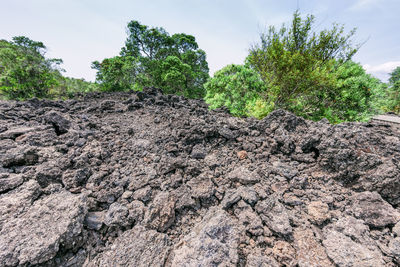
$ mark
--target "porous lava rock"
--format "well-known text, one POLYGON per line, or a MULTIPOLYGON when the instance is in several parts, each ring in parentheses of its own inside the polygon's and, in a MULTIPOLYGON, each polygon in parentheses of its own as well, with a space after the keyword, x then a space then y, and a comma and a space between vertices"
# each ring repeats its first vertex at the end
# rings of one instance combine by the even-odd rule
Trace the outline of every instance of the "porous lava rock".
POLYGON ((18 101, 0 101, 0 266, 290 266, 399 266, 400 260, 400 129, 382 122, 329 124, 326 120, 315 122, 305 120, 283 110, 276 110, 262 120, 232 117, 223 109, 210 111, 204 102, 173 95, 164 95, 153 87, 140 92, 108 93, 91 93, 63 101, 38 100, 18 101))

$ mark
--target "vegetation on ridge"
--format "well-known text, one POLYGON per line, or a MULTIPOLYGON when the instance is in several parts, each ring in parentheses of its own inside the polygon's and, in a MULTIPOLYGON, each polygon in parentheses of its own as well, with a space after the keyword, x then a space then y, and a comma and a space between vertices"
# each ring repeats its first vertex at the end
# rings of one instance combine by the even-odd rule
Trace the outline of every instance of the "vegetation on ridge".
POLYGON ((23 36, 14 37, 12 41, 0 40, 0 98, 21 100, 33 97, 46 98, 58 98, 73 97, 75 93, 97 91, 117 91, 140 90, 144 87, 149 86, 160 88, 166 94, 176 94, 191 98, 204 98, 211 108, 226 107, 234 116, 251 116, 261 119, 277 108, 285 109, 305 118, 315 120, 326 118, 333 123, 348 121, 364 121, 376 114, 390 111, 400 113, 400 67, 394 70, 388 83, 383 83, 365 72, 361 65, 351 60, 361 46, 351 42, 355 34, 355 28, 346 34, 343 25, 333 24, 331 29, 324 30, 317 32, 313 30, 315 19, 311 14, 302 19, 300 12, 296 11, 290 24, 277 29, 272 27, 260 36, 260 42, 250 47, 248 56, 243 65, 229 65, 218 71, 210 78, 205 52, 199 48, 194 36, 182 33, 170 35, 166 30, 160 27, 149 27, 134 20, 128 23, 127 30, 128 35, 119 55, 92 63, 92 68, 97 70, 96 83, 87 82, 82 79, 64 77, 60 65, 63 60, 46 58, 46 48, 42 42, 37 42, 23 36))
POLYGON ((174 94, 183 95, 190 98, 200 98, 204 96, 205 92, 203 85, 209 77, 209 70, 205 52, 199 48, 194 36, 188 35, 183 33, 170 35, 162 28, 151 28, 136 21, 132 21, 127 24, 128 36, 124 46, 121 50, 120 56, 93 62, 93 68, 97 69, 97 80, 104 91, 136 90, 147 86, 151 86, 161 88, 165 94, 174 94))

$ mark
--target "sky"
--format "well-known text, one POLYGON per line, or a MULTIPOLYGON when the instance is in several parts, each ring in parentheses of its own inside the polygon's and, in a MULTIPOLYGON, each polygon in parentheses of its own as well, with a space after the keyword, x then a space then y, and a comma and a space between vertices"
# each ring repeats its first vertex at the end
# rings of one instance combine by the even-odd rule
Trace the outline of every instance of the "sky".
POLYGON ((63 67, 67 76, 94 81, 96 72, 91 67, 91 62, 118 55, 126 37, 126 26, 129 21, 136 20, 142 24, 154 27, 162 27, 171 34, 184 33, 194 35, 200 48, 206 52, 211 74, 229 64, 242 64, 251 45, 258 42, 260 34, 272 25, 279 27, 284 23, 289 23, 295 10, 299 9, 302 14, 313 14, 316 19, 314 30, 318 31, 331 28, 332 23, 344 24, 347 31, 357 27, 354 43, 364 43, 353 59, 363 65, 367 72, 384 81, 388 79, 388 75, 395 67, 400 66, 400 0, 139 0, 0 0, 0 39, 10 40, 14 36, 26 36, 33 40, 43 42, 48 48, 47 57, 60 58, 64 61, 63 67))

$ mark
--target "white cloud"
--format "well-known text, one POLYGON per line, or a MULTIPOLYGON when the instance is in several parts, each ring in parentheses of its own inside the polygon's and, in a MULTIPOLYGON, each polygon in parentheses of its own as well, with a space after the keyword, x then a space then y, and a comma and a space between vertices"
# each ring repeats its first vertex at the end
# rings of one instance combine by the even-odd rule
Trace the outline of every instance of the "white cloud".
POLYGON ((385 82, 387 82, 388 79, 390 75, 389 75, 395 68, 400 66, 400 61, 390 61, 385 63, 377 65, 371 65, 367 64, 363 65, 363 66, 367 73, 369 73, 380 79, 385 82))
POLYGON ((386 0, 358 0, 352 5, 351 5, 349 9, 355 11, 369 9, 377 6, 383 3, 386 0))

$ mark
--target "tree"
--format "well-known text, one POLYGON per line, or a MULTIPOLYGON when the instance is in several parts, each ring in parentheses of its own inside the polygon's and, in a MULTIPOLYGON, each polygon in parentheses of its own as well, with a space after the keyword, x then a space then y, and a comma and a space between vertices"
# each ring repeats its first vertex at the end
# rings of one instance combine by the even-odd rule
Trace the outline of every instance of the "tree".
POLYGON ((264 101, 263 94, 266 90, 265 85, 257 72, 245 66, 232 64, 225 67, 215 73, 213 78, 212 78, 205 84, 206 92, 205 101, 209 104, 211 108, 217 108, 223 106, 227 107, 232 114, 238 116, 252 116, 260 118, 267 114, 273 109, 270 105, 264 101))
POLYGON ((92 68, 97 69, 96 79, 102 82, 102 89, 105 91, 115 91, 130 90, 134 89, 135 83, 139 74, 139 68, 137 59, 132 56, 116 56, 116 57, 105 59, 101 62, 96 61, 92 63, 92 68))
POLYGON ((396 68, 391 72, 393 73, 390 73, 389 83, 393 85, 394 84, 399 81, 400 81, 400 66, 396 68))
POLYGON ((361 65, 352 61, 348 61, 338 67, 334 74, 336 80, 335 87, 327 92, 331 92, 323 98, 320 103, 329 102, 318 110, 324 110, 324 112, 321 116, 328 118, 332 122, 368 120, 370 116, 376 112, 374 108, 374 95, 375 91, 382 87, 382 83, 377 79, 366 73, 361 65))
POLYGON ((194 36, 189 35, 182 33, 170 36, 163 28, 152 28, 141 24, 137 21, 130 21, 127 27, 128 36, 119 57, 114 58, 114 63, 118 62, 118 64, 111 64, 110 59, 106 59, 102 63, 94 62, 93 67, 98 70, 97 80, 101 83, 106 90, 117 90, 130 89, 139 87, 150 86, 161 88, 165 93, 178 94, 193 98, 203 97, 205 92, 203 86, 209 77, 208 72, 209 71, 205 52, 199 48, 194 36), (123 81, 122 83, 112 84, 111 80, 123 81))
POLYGON ((0 94, 10 99, 24 99, 32 97, 46 97, 51 89, 58 85, 57 75, 60 75, 58 66, 62 63, 62 59, 49 59, 45 58, 46 48, 42 42, 37 42, 23 36, 13 37, 13 41, 0 40, 0 94))
POLYGON ((387 91, 387 107, 385 111, 391 111, 400 114, 400 67, 398 67, 391 73, 390 74, 389 83, 389 87, 387 91))
POLYGON ((278 30, 271 26, 268 32, 261 34, 261 43, 253 46, 247 59, 248 65, 259 73, 267 88, 266 97, 274 103, 275 108, 283 108, 301 115, 307 118, 322 118, 314 114, 325 114, 325 107, 320 104, 328 96, 336 94, 336 80, 335 73, 341 65, 350 60, 357 51, 360 45, 353 46, 351 40, 356 30, 351 30, 349 34, 344 34, 344 26, 334 24, 332 29, 318 32, 312 31, 315 16, 309 15, 303 20, 297 10, 293 16, 292 24, 288 27, 284 25, 278 30))

